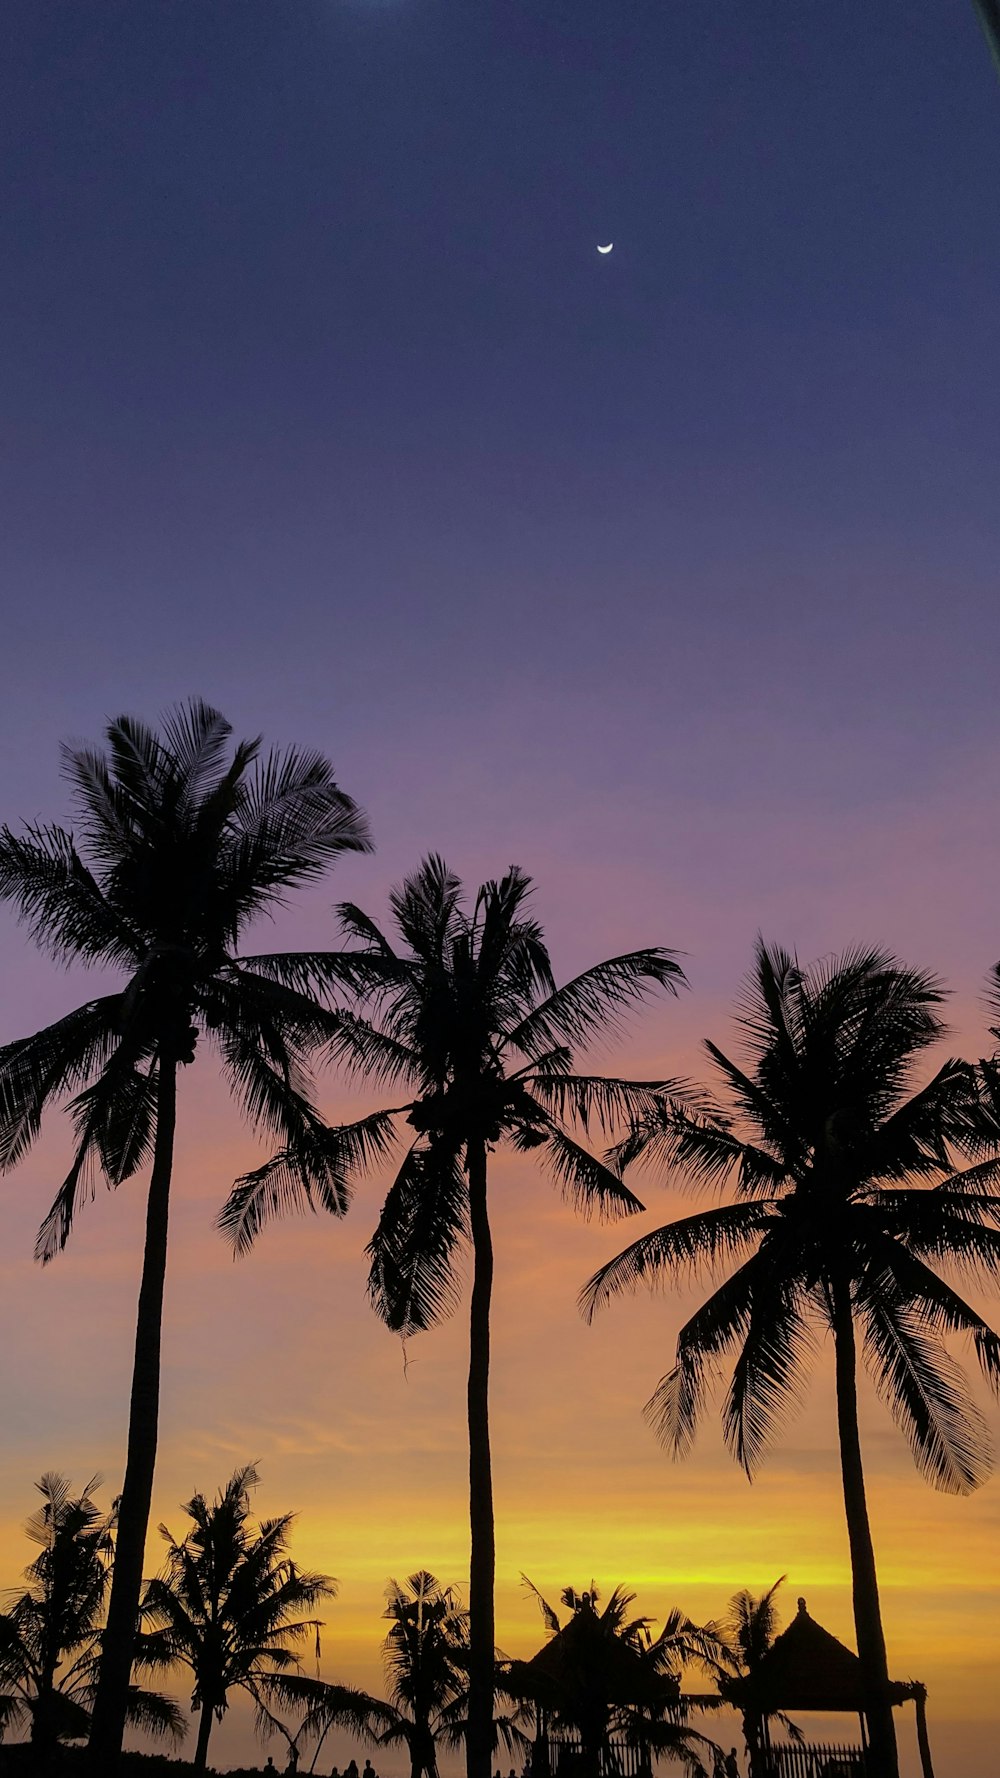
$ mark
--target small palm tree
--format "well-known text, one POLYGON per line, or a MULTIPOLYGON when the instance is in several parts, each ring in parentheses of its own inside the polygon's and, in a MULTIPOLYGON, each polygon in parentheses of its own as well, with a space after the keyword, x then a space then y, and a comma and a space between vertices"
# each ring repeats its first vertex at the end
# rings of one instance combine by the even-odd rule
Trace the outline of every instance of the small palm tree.
POLYGON ((418 1571, 402 1585, 392 1579, 389 1584, 385 1616, 390 1624, 382 1649, 390 1702, 360 1694, 345 1696, 342 1688, 330 1688, 329 1695, 318 1700, 306 1722, 307 1732, 320 1732, 321 1740, 334 1724, 352 1728, 362 1737, 380 1746, 404 1746, 409 1757, 411 1778, 438 1778, 437 1748, 440 1741, 454 1748, 464 1739, 468 1691, 468 1617, 451 1588, 443 1587, 428 1571, 418 1571))
MULTIPOLYGON (((40 1552, 24 1573, 28 1586, 0 1616, 0 1740, 8 1728, 28 1729, 39 1772, 47 1772, 59 1742, 84 1740, 89 1732, 103 1619, 114 1550, 114 1513, 104 1513, 92 1497, 100 1478, 95 1478, 75 1497, 68 1480, 49 1472, 36 1484, 43 1503, 25 1524, 26 1534, 40 1552)), ((185 1725, 175 1703, 159 1694, 130 1685, 126 1713, 131 1724, 157 1736, 183 1737, 185 1725)))
POLYGON ((239 1469, 211 1504, 198 1493, 183 1508, 194 1526, 180 1542, 163 1525, 159 1528, 169 1547, 164 1572, 146 1586, 142 1608, 144 1631, 138 1644, 138 1664, 156 1670, 185 1665, 193 1676, 192 1709, 200 1713, 194 1769, 205 1770, 212 1723, 223 1718, 232 1689, 242 1689, 254 1699, 261 1717, 273 1721, 269 1706, 313 1701, 311 1685, 301 1686, 296 1647, 313 1635, 318 1659, 321 1620, 300 1615, 321 1600, 335 1596, 336 1583, 329 1577, 300 1570, 287 1554, 293 1513, 253 1524, 250 1497, 260 1478, 252 1465, 239 1469))
POLYGON ((714 1755, 714 1743, 686 1727, 681 1682, 684 1666, 694 1662, 715 1677, 728 1664, 727 1651, 714 1626, 698 1626, 678 1608, 672 1608, 659 1634, 653 1636, 651 1618, 630 1614, 636 1595, 618 1584, 600 1610, 600 1592, 593 1582, 585 1592, 566 1586, 560 1599, 571 1615, 564 1621, 527 1577, 522 1577, 538 1603, 551 1640, 533 1660, 509 1662, 504 1679, 512 1695, 534 1704, 549 1726, 579 1737, 581 1774, 595 1778, 606 1768, 613 1741, 624 1741, 640 1749, 647 1761, 653 1754, 683 1763, 694 1778, 704 1778, 703 1753, 714 1755))
MULTIPOLYGON (((304 963, 299 985, 310 993, 322 987, 352 994, 359 1010, 344 1013, 329 1052, 370 1081, 403 1087, 407 1100, 342 1131, 345 1173, 357 1172, 389 1150, 402 1120, 411 1138, 369 1249, 371 1300, 388 1325, 405 1336, 431 1326, 454 1307, 459 1292, 457 1257, 468 1239, 473 1254, 468 1395, 470 1462, 470 1684, 467 1758, 469 1778, 488 1778, 493 1747, 494 1647, 494 1531, 488 1400, 493 1254, 487 1192, 489 1152, 502 1143, 519 1152, 536 1151, 559 1186, 583 1210, 623 1217, 642 1208, 617 1171, 583 1148, 571 1129, 605 1128, 651 1108, 657 1085, 573 1073, 574 1050, 610 1027, 653 988, 675 991, 683 976, 672 954, 659 948, 636 951, 597 965, 557 989, 540 927, 524 908, 531 882, 518 868, 479 889, 471 913, 463 907, 461 883, 433 856, 390 899, 404 947, 398 951, 371 918, 349 903, 340 909, 344 930, 357 947, 304 963)), ((284 1211, 299 1189, 282 1156, 238 1182, 221 1219, 238 1250, 248 1249, 266 1219, 284 1211)))
POLYGON ((64 1246, 99 1170, 116 1186, 151 1162, 124 1485, 120 1505, 116 1558, 91 1744, 95 1770, 104 1773, 120 1751, 151 1500, 157 1440, 162 1312, 179 1066, 193 1062, 198 1035, 206 1033, 251 1124, 281 1138, 300 1194, 339 1215, 346 1206, 345 1188, 311 1097, 308 1053, 329 1031, 329 1015, 294 986, 290 960, 270 958, 266 975, 238 950, 252 921, 281 903, 290 889, 316 878, 344 851, 368 849, 366 823, 321 756, 292 750, 260 759, 259 740, 241 741, 229 752, 230 725, 216 711, 197 701, 168 718, 161 735, 125 716, 109 725, 107 754, 84 748, 64 749, 64 766, 79 814, 82 850, 72 833, 56 826, 0 831, 0 897, 13 903, 39 943, 60 960, 125 971, 124 986, 88 1001, 47 1028, 0 1050, 0 1166, 13 1167, 32 1145, 47 1107, 68 1095, 77 1140, 73 1164, 40 1231, 36 1254, 45 1263, 64 1246))
POLYGON ((969 1336, 986 1377, 1000 1385, 1000 1337, 934 1267, 939 1263, 994 1282, 1000 1272, 1000 1198, 995 1193, 1000 1123, 971 1066, 950 1060, 908 1097, 915 1062, 944 1031, 937 1010, 944 995, 935 980, 880 952, 856 952, 807 971, 785 952, 760 945, 739 1018, 748 1054, 745 1068, 708 1042, 706 1048, 728 1091, 728 1105, 698 1112, 664 1101, 638 1125, 617 1158, 659 1160, 702 1187, 735 1186, 735 1202, 681 1219, 644 1236, 596 1273, 581 1295, 587 1316, 623 1289, 734 1263, 732 1272, 679 1332, 676 1361, 646 1409, 651 1422, 675 1455, 688 1449, 719 1360, 735 1355, 723 1426, 733 1452, 751 1476, 800 1390, 820 1336, 832 1336, 843 1487, 853 1575, 854 1614, 874 1765, 881 1778, 895 1778, 898 1770, 883 1628, 858 1426, 856 1328, 861 1330, 863 1358, 923 1472, 939 1487, 961 1492, 975 1487, 989 1471, 985 1427, 941 1338, 956 1330, 969 1336), (957 1171, 957 1157, 976 1162, 957 1171))
MULTIPOLYGON (((765 1720, 747 1699, 745 1681, 752 1681, 759 1665, 774 1643, 780 1623, 775 1597, 787 1576, 781 1576, 764 1594, 756 1595, 747 1589, 740 1589, 729 1601, 728 1615, 721 1629, 721 1635, 732 1657, 735 1676, 720 1676, 720 1693, 736 1702, 741 1709, 744 1737, 751 1772, 755 1772, 763 1757, 764 1747, 763 1725, 765 1720)), ((793 1740, 802 1740, 801 1731, 780 1711, 775 1715, 793 1740)))

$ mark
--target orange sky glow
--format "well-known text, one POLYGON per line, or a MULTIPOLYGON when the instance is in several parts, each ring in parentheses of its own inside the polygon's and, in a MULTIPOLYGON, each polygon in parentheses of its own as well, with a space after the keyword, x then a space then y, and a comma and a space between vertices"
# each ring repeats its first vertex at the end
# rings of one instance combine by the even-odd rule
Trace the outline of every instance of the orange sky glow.
MULTIPOLYGON (((214 1491, 240 1462, 259 1461, 261 1510, 298 1509, 295 1555, 340 1580, 324 1633, 323 1674, 378 1690, 384 1586, 424 1566, 463 1589, 467 1572, 464 1313, 403 1349, 366 1307, 364 1250, 381 1196, 377 1179, 362 1188, 346 1221, 295 1221, 267 1232, 250 1258, 235 1263, 210 1225, 229 1181, 256 1154, 205 1055, 184 1077, 166 1320, 162 1431, 153 1520, 181 1526, 178 1503, 196 1489, 214 1491)), ((581 1222, 526 1160, 497 1159, 492 1182, 497 1259, 494 1332, 493 1421, 498 1548, 498 1641, 508 1654, 529 1655, 543 1638, 541 1619, 519 1580, 523 1571, 551 1598, 565 1585, 628 1583, 654 1619, 676 1602, 696 1619, 719 1616, 736 1587, 764 1588, 783 1572, 786 1620, 799 1594, 829 1629, 852 1642, 847 1548, 835 1453, 830 1354, 822 1351, 806 1404, 752 1487, 732 1462, 711 1420, 685 1463, 669 1463, 642 1422, 639 1410, 670 1360, 674 1332, 698 1293, 621 1300, 588 1328, 575 1310, 576 1290, 595 1265, 620 1245, 621 1228, 581 1222)), ((65 1131, 56 1119, 4 1195, 0 1299, 4 1327, 3 1448, 0 1457, 0 1576, 11 1585, 27 1555, 20 1529, 38 1473, 56 1467, 81 1482, 97 1470, 116 1486, 121 1458, 141 1231, 142 1190, 99 1191, 63 1256, 41 1273, 29 1259, 34 1231, 66 1152, 65 1131)), ((867 1392, 863 1429, 892 1673, 925 1680, 940 1778, 992 1778, 992 1689, 1000 1627, 995 1564, 1000 1541, 1000 1484, 993 1480, 969 1500, 938 1495, 920 1480, 884 1408, 867 1392)), ((593 1059, 645 1075, 698 1069, 697 1037, 731 1035, 723 986, 702 994, 696 990, 643 1016, 624 1045, 593 1059)), ((81 985, 18 952, 20 1003, 33 988, 38 1019, 54 1015, 81 985)), ((593 942, 571 926, 562 967, 650 934, 641 916, 604 915, 593 942)), ((254 1755, 250 1717, 237 1706, 217 1734, 212 1757, 220 1767, 254 1755)), ((684 1208, 682 1196, 645 1177, 635 1180, 649 1207, 635 1231, 684 1208)), ((984 1039, 983 1013, 971 992, 952 1014, 970 1049, 984 1039)), ((331 1120, 368 1103, 333 1080, 323 1090, 331 1120)), ((900 1720, 905 1774, 916 1772, 911 1721, 900 1720)), ((309 943, 321 918, 318 901, 295 929, 309 943)), ((348 1743, 330 1740, 322 1758, 348 1757, 348 1743)), ((156 1532, 151 1533, 149 1571, 157 1564, 156 1532)))

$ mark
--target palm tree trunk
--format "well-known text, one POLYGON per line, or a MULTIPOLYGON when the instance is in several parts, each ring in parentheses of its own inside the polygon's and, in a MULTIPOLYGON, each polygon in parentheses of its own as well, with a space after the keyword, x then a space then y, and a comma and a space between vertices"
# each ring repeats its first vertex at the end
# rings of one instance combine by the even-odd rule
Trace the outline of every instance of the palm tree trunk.
POLYGON ((842 1281, 833 1286, 831 1301, 835 1351, 838 1427, 845 1508, 851 1557, 854 1619, 864 1692, 864 1710, 870 1746, 870 1770, 880 1778, 898 1778, 898 1758, 889 1692, 889 1676, 872 1537, 867 1507, 858 1422, 855 1336, 849 1287, 842 1281))
POLYGON ((915 1705, 917 1738, 922 1778, 934 1778, 934 1773, 926 1717, 926 1686, 921 1683, 913 1685, 912 1693, 915 1705))
POLYGON ((161 1326, 167 1250, 168 1214, 176 1116, 176 1059, 160 1055, 158 1076, 155 1145, 148 1195, 143 1266, 138 1305, 125 1480, 119 1507, 114 1567, 89 1746, 89 1765, 96 1778, 115 1772, 122 1745, 142 1583, 145 1543, 149 1520, 158 1431, 161 1326))
POLYGON ((487 1161, 485 1141, 477 1140, 467 1144, 467 1168, 474 1269, 470 1319, 470 1358, 468 1384, 468 1412, 470 1467, 470 1586, 469 1609, 470 1653, 468 1723, 466 1741, 466 1778, 490 1778, 493 1748, 494 1667, 495 1650, 494 1609, 495 1548, 489 1425, 490 1312, 493 1276, 493 1253, 487 1202, 487 1161))
POLYGON ((207 1757, 209 1741, 213 1724, 213 1709, 210 1701, 206 1700, 202 1702, 199 1724, 197 1744, 193 1762, 193 1769, 197 1771, 205 1771, 207 1767, 207 1757))

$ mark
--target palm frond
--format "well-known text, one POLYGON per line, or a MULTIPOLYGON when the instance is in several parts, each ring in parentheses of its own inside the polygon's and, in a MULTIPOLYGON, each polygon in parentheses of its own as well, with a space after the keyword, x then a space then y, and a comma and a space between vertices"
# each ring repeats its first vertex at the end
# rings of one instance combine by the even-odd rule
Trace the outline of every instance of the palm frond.
POLYGON ((723 1259, 742 1258, 757 1245, 774 1220, 775 1204, 766 1200, 725 1206, 683 1218, 644 1235, 596 1272, 580 1292, 579 1305, 588 1322, 614 1296, 636 1288, 642 1282, 668 1284, 706 1265, 711 1272, 723 1259))
POLYGON ((354 1179, 382 1161, 391 1151, 395 1139, 393 1110, 374 1112, 352 1124, 328 1128, 316 1121, 292 1144, 276 1153, 268 1162, 237 1179, 216 1224, 240 1254, 248 1252, 263 1226, 287 1213, 322 1209, 339 1216, 345 1213, 354 1179))
POLYGON ((561 1043, 575 1047, 585 1044, 592 1036, 614 1030, 623 1022, 625 1015, 658 988, 674 994, 687 982, 674 953, 659 947, 651 947, 614 957, 590 968, 562 986, 504 1035, 506 1045, 530 1057, 561 1043))
POLYGON ((681 1329, 678 1337, 675 1367, 661 1381, 644 1409, 644 1418, 674 1457, 683 1455, 691 1446, 706 1399, 716 1377, 717 1362, 746 1335, 756 1288, 765 1281, 759 1253, 754 1255, 718 1287, 681 1329))
POLYGON ((129 1686, 126 1701, 126 1720, 130 1727, 159 1740, 170 1740, 179 1745, 187 1734, 187 1721, 181 1709, 172 1697, 134 1685, 129 1686))
POLYGON ((991 1468, 991 1450, 986 1424, 970 1398, 961 1372, 936 1341, 929 1338, 918 1314, 888 1294, 872 1294, 864 1316, 864 1354, 880 1394, 907 1439, 919 1470, 941 1490, 964 1495, 982 1483, 991 1468))
POLYGON ((116 994, 90 1001, 30 1037, 14 1041, 0 1049, 0 1165, 11 1168, 24 1157, 38 1133, 46 1106, 87 1083, 95 1071, 103 1067, 119 1045, 124 996, 116 994))
MULTIPOLYGON (((548 1121, 542 1131, 530 1130, 531 1147, 538 1146, 540 1158, 547 1162, 564 1195, 584 1217, 596 1212, 603 1220, 617 1220, 642 1211, 646 1207, 625 1184, 620 1174, 577 1143, 554 1122, 548 1121), (536 1134, 543 1134, 544 1140, 539 1146, 536 1134)), ((520 1145, 515 1135, 515 1146, 520 1145)))
POLYGON ((0 898, 11 903, 41 949, 60 959, 133 967, 142 955, 142 939, 120 910, 112 906, 75 848, 72 835, 57 826, 27 826, 19 836, 6 826, 0 829, 0 898))
POLYGON ((417 871, 390 893, 390 905, 399 929, 414 955, 424 964, 441 965, 444 959, 445 948, 459 913, 462 891, 460 880, 451 872, 442 858, 433 854, 425 859, 417 871))
POLYGON ((411 1146, 386 1198, 376 1231, 367 1249, 370 1265, 368 1288, 373 1307, 389 1327, 405 1336, 429 1327, 451 1313, 457 1302, 459 1282, 456 1272, 456 1251, 468 1234, 467 1188, 456 1154, 444 1142, 411 1146))
POLYGON ((727 1443, 750 1478, 754 1475, 779 1426, 789 1417, 801 1390, 806 1362, 816 1346, 807 1300, 785 1268, 771 1263, 771 1255, 764 1252, 757 1256, 762 1275, 758 1277, 740 1352, 737 1357, 723 1416, 723 1428, 727 1443))
MULTIPOLYGON (((571 1119, 587 1133, 594 1122, 604 1134, 626 1123, 635 1123, 648 1117, 656 1111, 664 1095, 673 1098, 685 1091, 685 1083, 671 1080, 651 1081, 633 1081, 616 1077, 585 1076, 557 1070, 549 1071, 545 1058, 540 1058, 540 1071, 522 1070, 519 1075, 534 1098, 559 1119, 571 1119)), ((564 1049, 553 1052, 557 1057, 568 1055, 564 1049)))

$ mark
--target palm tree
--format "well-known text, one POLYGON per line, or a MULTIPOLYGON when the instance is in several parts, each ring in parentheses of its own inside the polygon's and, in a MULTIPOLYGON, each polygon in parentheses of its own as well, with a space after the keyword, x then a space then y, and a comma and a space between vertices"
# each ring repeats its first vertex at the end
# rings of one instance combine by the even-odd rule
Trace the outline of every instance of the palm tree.
MULTIPOLYGON (((36 1484, 43 1504, 27 1521, 25 1533, 40 1552, 25 1571, 27 1587, 0 1616, 0 1741, 8 1728, 28 1728, 39 1772, 48 1772, 58 1743, 84 1739, 89 1732, 104 1609, 114 1553, 114 1513, 104 1513, 92 1498, 100 1478, 91 1479, 80 1495, 74 1496, 66 1478, 49 1472, 36 1484)), ((182 1738, 186 1726, 174 1703, 160 1695, 130 1685, 127 1700, 128 1722, 155 1735, 182 1738)))
POLYGON ((686 1706, 681 1691, 682 1669, 693 1661, 715 1676, 728 1665, 727 1651, 713 1625, 697 1626, 678 1608, 671 1609, 660 1633, 652 1636, 652 1619, 630 1615, 636 1596, 619 1584, 599 1611, 600 1593, 592 1581, 587 1592, 565 1587, 560 1598, 571 1614, 565 1623, 527 1577, 521 1577, 537 1599, 551 1639, 533 1660, 509 1662, 504 1679, 511 1694, 535 1705, 548 1725, 579 1737, 581 1771, 585 1778, 596 1778, 607 1766, 612 1742, 625 1740, 648 1756, 654 1753, 683 1762, 692 1774, 704 1774, 700 1751, 714 1752, 714 1744, 685 1727, 686 1706))
POLYGON ((300 1615, 321 1600, 335 1596, 336 1583, 329 1577, 300 1570, 287 1554, 294 1513, 252 1523, 250 1494, 260 1480, 252 1464, 239 1469, 211 1503, 198 1493, 183 1507, 193 1527, 180 1542, 163 1525, 159 1528, 169 1547, 164 1571, 146 1586, 142 1607, 145 1631, 139 1639, 137 1663, 153 1670, 185 1665, 193 1676, 192 1709, 201 1712, 194 1767, 204 1771, 213 1721, 223 1719, 231 1689, 243 1689, 255 1700, 259 1716, 273 1722, 269 1705, 312 1701, 312 1687, 297 1685, 299 1660, 294 1647, 313 1634, 318 1657, 321 1620, 300 1615))
POLYGON ((393 1716, 385 1721, 378 1739, 382 1745, 405 1744, 410 1758, 411 1778, 437 1778, 437 1742, 440 1735, 455 1744, 455 1721, 467 1709, 469 1628, 468 1613, 461 1608, 452 1589, 442 1587, 428 1571, 418 1571, 402 1586, 390 1580, 385 1615, 390 1625, 384 1642, 384 1661, 393 1716))
POLYGON ((744 1069, 710 1043, 705 1045, 728 1094, 727 1106, 697 1112, 664 1101, 638 1125, 617 1156, 663 1160, 696 1185, 735 1188, 735 1200, 649 1232, 595 1274, 581 1295, 587 1317, 622 1290, 734 1262, 735 1268, 678 1334, 676 1361, 646 1409, 653 1426, 676 1456, 688 1449, 719 1360, 735 1355, 723 1426, 733 1453, 751 1476, 800 1391, 819 1336, 832 1335, 842 1479, 853 1576, 853 1605, 874 1766, 882 1778, 895 1778, 898 1769, 874 1551, 865 1492, 857 1406, 857 1327, 865 1363, 924 1474, 939 1487, 962 1493, 978 1485, 990 1467, 985 1427, 941 1338, 959 1330, 970 1338, 983 1371, 995 1386, 1000 1382, 1000 1338, 934 1267, 935 1262, 994 1281, 1000 1269, 1000 1199, 994 1194, 1000 1126, 969 1065, 949 1060, 910 1097, 914 1064, 944 1030, 936 1010, 944 995, 935 980, 877 951, 857 951, 807 971, 785 952, 760 944, 739 1017, 748 1058, 744 1069), (956 1172, 958 1157, 978 1162, 956 1172))
MULTIPOLYGON (((741 1707, 744 1736, 751 1774, 756 1771, 764 1753, 763 1726, 764 1719, 747 1696, 746 1681, 752 1681, 759 1665, 774 1643, 780 1623, 776 1602, 777 1593, 787 1577, 783 1575, 763 1594, 757 1595, 744 1588, 733 1595, 729 1602, 728 1616, 722 1627, 721 1635, 732 1657, 734 1676, 720 1676, 720 1692, 741 1707)), ((802 1740, 801 1732, 783 1713, 777 1712, 777 1718, 793 1740, 802 1740)))
MULTIPOLYGON (((487 1193, 488 1153, 501 1142, 520 1152, 536 1149, 559 1186, 580 1208, 620 1217, 642 1208, 615 1170, 587 1152, 566 1125, 602 1127, 650 1108, 655 1084, 573 1074, 573 1050, 611 1026, 654 987, 675 991, 683 976, 671 953, 658 948, 636 951, 594 966, 557 990, 540 927, 524 910, 531 882, 517 867, 478 890, 471 913, 463 907, 461 883, 433 856, 390 899, 404 948, 398 952, 372 919, 349 903, 340 908, 343 928, 356 947, 303 964, 300 987, 351 992, 360 1011, 345 1013, 329 1053, 371 1081, 402 1086, 407 1100, 343 1131, 345 1171, 358 1171, 388 1151, 404 1119, 411 1138, 370 1246, 370 1299, 388 1325, 405 1336, 431 1326, 454 1307, 458 1293, 457 1256, 468 1239, 473 1253, 468 1394, 470 1465, 470 1692, 467 1755, 469 1778, 487 1778, 491 1761, 494 1676, 494 1535, 488 1400, 493 1254, 487 1193)), ((238 1182, 221 1219, 238 1250, 248 1249, 265 1220, 284 1210, 300 1189, 282 1157, 238 1182)))
POLYGON ((39 943, 59 960, 125 971, 124 986, 89 1000, 51 1026, 0 1050, 0 1165, 11 1167, 29 1150, 47 1107, 68 1094, 77 1142, 72 1166, 39 1233, 36 1254, 45 1263, 66 1244, 79 1206, 93 1192, 95 1169, 116 1186, 151 1161, 125 1472, 114 1573, 91 1743, 93 1766, 104 1778, 120 1750, 140 1591, 157 1443, 161 1331, 178 1068, 193 1061, 199 1033, 207 1033, 249 1121, 283 1141, 300 1197, 340 1214, 346 1205, 344 1184, 310 1093, 309 1051, 328 1031, 329 1015, 293 986, 290 967, 271 959, 266 976, 237 951, 251 921, 282 903, 289 889, 317 878, 342 852, 369 848, 366 822, 319 755, 291 750, 261 759, 259 740, 240 741, 229 754, 230 724, 210 707, 195 701, 166 720, 161 735, 126 716, 109 725, 107 754, 84 748, 64 748, 64 767, 79 815, 82 849, 72 833, 56 826, 0 831, 0 897, 13 903, 39 943))
POLYGON ((361 1736, 381 1746, 405 1746, 409 1757, 411 1778, 438 1778, 437 1751, 439 1740, 454 1748, 464 1739, 468 1698, 469 1621, 452 1588, 443 1587, 429 1571, 418 1571, 403 1584, 390 1580, 385 1615, 390 1624, 382 1649, 390 1702, 360 1694, 345 1696, 343 1688, 330 1688, 330 1694, 318 1701, 306 1722, 307 1731, 325 1733, 336 1724, 352 1728, 361 1736))

